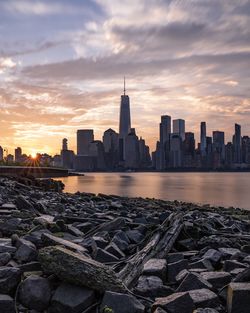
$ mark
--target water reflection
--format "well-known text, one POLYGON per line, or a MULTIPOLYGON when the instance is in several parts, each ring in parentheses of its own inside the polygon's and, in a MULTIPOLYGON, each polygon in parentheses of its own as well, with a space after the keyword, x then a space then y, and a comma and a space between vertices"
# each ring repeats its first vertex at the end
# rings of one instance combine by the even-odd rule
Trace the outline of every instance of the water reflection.
POLYGON ((206 203, 217 205, 250 208, 250 173, 89 173, 83 176, 61 178, 65 185, 65 192, 74 192, 78 191, 98 193, 113 194, 128 196, 138 196, 159 198, 169 200, 180 200, 189 202, 206 203))

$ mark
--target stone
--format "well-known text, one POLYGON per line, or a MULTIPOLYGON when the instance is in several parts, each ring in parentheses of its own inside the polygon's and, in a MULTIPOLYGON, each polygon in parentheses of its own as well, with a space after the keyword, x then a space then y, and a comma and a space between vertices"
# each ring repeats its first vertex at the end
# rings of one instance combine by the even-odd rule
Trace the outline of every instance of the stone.
POLYGON ((27 263, 24 264, 21 264, 17 266, 21 271, 22 273, 27 272, 37 271, 41 271, 41 264, 39 262, 35 261, 27 263))
POLYGON ((11 256, 10 253, 6 252, 4 253, 0 253, 0 266, 4 266, 11 260, 11 256))
POLYGON ((26 200, 24 196, 21 195, 17 197, 15 201, 16 205, 16 206, 19 210, 23 210, 34 211, 34 208, 32 204, 27 200, 26 200))
POLYGON ((136 294, 138 294, 145 297, 153 298, 153 299, 157 297, 165 297, 173 293, 175 291, 171 288, 163 285, 163 282, 159 277, 155 276, 145 276, 143 275, 139 277, 135 290, 136 294))
POLYGON ((212 308, 199 308, 192 313, 220 313, 218 311, 212 308))
POLYGON ((208 289, 200 289, 196 290, 193 290, 189 291, 189 294, 193 301, 197 309, 198 308, 204 308, 208 307, 215 308, 219 306, 220 304, 219 298, 218 297, 215 293, 208 289))
POLYGON ((183 280, 177 290, 177 292, 181 292, 186 291, 198 289, 212 289, 212 285, 201 277, 199 274, 193 273, 189 273, 183 280))
POLYGON ((0 294, 0 312, 7 313, 15 313, 15 307, 13 298, 8 295, 2 294, 0 294))
POLYGON ((190 272, 186 269, 185 269, 180 272, 179 273, 176 277, 176 282, 179 283, 182 281, 183 281, 183 280, 189 273, 190 272))
POLYGON ((168 263, 172 263, 180 261, 184 259, 184 257, 183 253, 169 253, 167 256, 167 261, 168 263))
POLYGON ((79 252, 83 253, 83 254, 87 252, 87 249, 83 247, 82 246, 69 241, 55 236, 47 233, 45 233, 41 235, 42 242, 47 246, 54 246, 59 245, 64 247, 70 250, 79 252))
POLYGON ((117 257, 106 251, 102 249, 98 248, 97 248, 94 255, 94 259, 99 262, 104 263, 108 263, 117 262, 120 260, 117 257))
POLYGON ((23 239, 19 239, 20 242, 14 257, 19 263, 24 263, 36 260, 37 256, 37 250, 35 245, 31 242, 27 240, 23 239))
POLYGON ((126 232, 120 231, 117 233, 116 233, 112 240, 112 242, 113 242, 117 245, 120 250, 124 252, 128 248, 129 244, 129 240, 125 233, 126 232))
POLYGON ((48 308, 51 296, 51 290, 50 285, 48 279, 33 275, 32 275, 27 278, 20 284, 19 291, 19 300, 21 304, 30 309, 33 309, 38 311, 42 311, 48 308))
POLYGON ((222 252, 220 252, 217 250, 213 249, 209 249, 203 256, 204 259, 208 259, 212 264, 214 266, 218 265, 218 262, 219 264, 222 257, 222 252))
POLYGON ((224 259, 227 259, 236 254, 239 252, 240 252, 240 250, 235 248, 231 248, 221 247, 223 248, 219 248, 218 251, 221 252, 224 259))
POLYGON ((188 261, 186 260, 180 260, 180 261, 168 264, 167 269, 167 280, 170 282, 174 282, 176 281, 176 277, 181 270, 187 269, 188 265, 188 261))
POLYGON ((213 271, 214 269, 212 265, 212 264, 209 259, 203 258, 195 262, 189 263, 188 269, 189 268, 190 269, 204 269, 209 271, 213 271))
POLYGON ((219 271, 221 272, 205 272, 200 274, 202 278, 208 281, 212 285, 214 289, 220 289, 225 286, 229 284, 231 282, 232 276, 227 272, 219 271))
POLYGON ((250 255, 249 255, 247 256, 243 259, 243 262, 246 263, 250 264, 250 255))
POLYGON ((178 292, 180 293, 175 293, 167 297, 157 298, 153 305, 152 306, 152 311, 156 310, 159 307, 165 310, 169 313, 192 313, 194 308, 194 304, 193 301, 188 292, 178 292))
POLYGON ((5 294, 9 294, 13 292, 21 280, 21 273, 20 269, 16 268, 6 267, 1 267, 0 270, 0 293, 5 294))
POLYGON ((95 296, 93 290, 86 288, 65 283, 62 283, 56 290, 51 300, 50 313, 81 313, 94 302, 95 296))
POLYGON ((227 260, 224 262, 223 269, 224 271, 229 272, 230 272, 235 269, 243 268, 247 268, 248 266, 240 262, 233 260, 227 260))
POLYGON ((126 231, 125 233, 127 236, 130 242, 136 244, 140 243, 144 238, 144 237, 141 232, 140 232, 137 230, 128 230, 130 231, 126 231))
POLYGON ((143 304, 133 296, 128 294, 124 294, 108 291, 106 291, 102 300, 100 308, 100 313, 101 311, 102 313, 105 308, 106 307, 112 309, 114 313, 144 313, 145 308, 143 304))
POLYGON ((248 269, 243 269, 243 271, 237 274, 235 278, 234 277, 233 282, 250 282, 250 268, 246 268, 248 269))
POLYGON ((0 245, 0 253, 6 253, 6 252, 11 254, 16 252, 17 249, 14 247, 9 245, 1 244, 0 245))
POLYGON ((105 249, 109 243, 108 241, 101 237, 98 236, 94 236, 92 237, 95 242, 97 247, 103 249, 105 249))
POLYGON ((242 249, 242 253, 243 252, 250 254, 250 245, 246 245, 242 246, 241 251, 242 249))
POLYGON ((114 242, 112 242, 104 249, 108 252, 120 259, 123 258, 125 258, 125 254, 120 250, 114 242))
POLYGON ((105 290, 118 291, 119 292, 125 289, 122 283, 117 277, 114 271, 110 268, 90 258, 78 253, 75 253, 69 250, 59 246, 53 246, 40 249, 39 254, 39 260, 45 272, 57 275, 61 280, 74 284, 87 287, 102 292, 107 291, 105 290))
POLYGON ((144 265, 143 270, 143 274, 146 275, 158 276, 160 278, 165 282, 166 281, 167 267, 167 261, 164 259, 149 259, 144 265))
POLYGON ((229 284, 228 288, 227 299, 227 307, 228 313, 249 313, 250 307, 250 283, 238 283, 234 282, 229 284))
POLYGON ((152 312, 154 313, 168 313, 166 311, 159 307, 157 308, 155 308, 157 309, 152 312))

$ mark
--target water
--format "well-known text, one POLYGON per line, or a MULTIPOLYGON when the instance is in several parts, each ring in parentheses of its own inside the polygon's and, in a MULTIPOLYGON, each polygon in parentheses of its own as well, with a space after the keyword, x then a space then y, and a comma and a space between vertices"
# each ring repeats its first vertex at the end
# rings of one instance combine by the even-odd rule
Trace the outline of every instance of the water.
POLYGON ((208 203, 213 205, 229 207, 230 206, 250 209, 250 173, 88 173, 83 176, 73 176, 60 178, 65 185, 65 191, 73 193, 77 191, 97 193, 112 194, 135 197, 139 196, 156 198, 168 200, 178 200, 206 204, 208 203))

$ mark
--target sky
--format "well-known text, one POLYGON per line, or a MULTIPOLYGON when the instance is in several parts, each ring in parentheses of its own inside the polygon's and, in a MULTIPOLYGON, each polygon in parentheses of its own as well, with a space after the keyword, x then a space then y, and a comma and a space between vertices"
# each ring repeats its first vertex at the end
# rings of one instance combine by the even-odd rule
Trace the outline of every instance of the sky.
POLYGON ((235 122, 241 124, 243 135, 250 135, 250 1, 244 0, 81 0, 0 0, 0 145, 12 153, 15 147, 22 146, 24 153, 45 152, 53 154, 60 152, 62 138, 68 138, 69 148, 76 149, 76 129, 93 128, 95 133, 95 139, 102 139, 103 132, 110 127, 118 131, 120 96, 123 91, 123 77, 126 76, 127 93, 130 97, 132 124, 136 129, 137 135, 144 137, 152 152, 159 137, 159 124, 161 115, 171 115, 173 119, 181 118, 186 120, 186 131, 194 131, 198 143, 200 122, 206 120, 208 136, 214 130, 226 131, 226 139, 231 140, 235 122))

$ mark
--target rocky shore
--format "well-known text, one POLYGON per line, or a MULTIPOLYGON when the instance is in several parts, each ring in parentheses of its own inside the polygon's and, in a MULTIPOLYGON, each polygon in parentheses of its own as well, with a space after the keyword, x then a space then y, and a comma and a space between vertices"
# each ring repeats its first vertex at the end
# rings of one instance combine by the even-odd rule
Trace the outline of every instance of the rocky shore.
POLYGON ((41 181, 24 178, 14 179, 0 178, 0 313, 35 312, 60 313, 150 313, 250 313, 250 211, 233 208, 212 207, 208 205, 201 206, 189 203, 151 199, 121 197, 110 195, 82 193, 69 194, 62 193, 63 185, 59 182, 48 180, 41 181))

